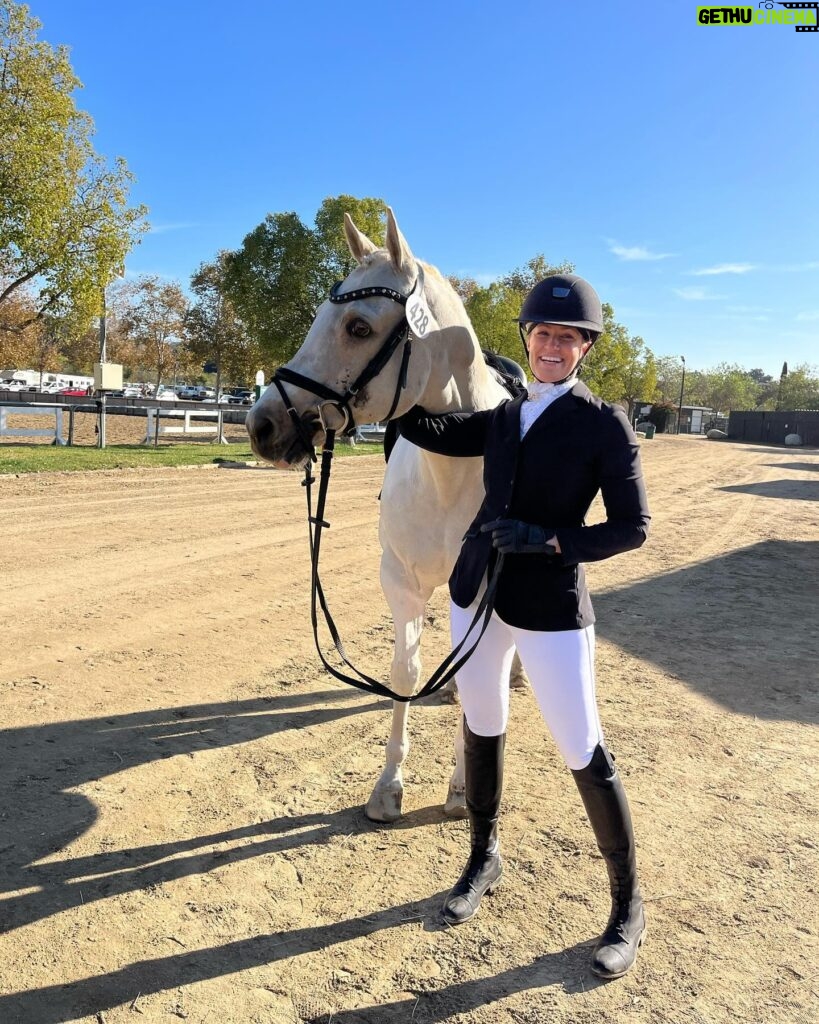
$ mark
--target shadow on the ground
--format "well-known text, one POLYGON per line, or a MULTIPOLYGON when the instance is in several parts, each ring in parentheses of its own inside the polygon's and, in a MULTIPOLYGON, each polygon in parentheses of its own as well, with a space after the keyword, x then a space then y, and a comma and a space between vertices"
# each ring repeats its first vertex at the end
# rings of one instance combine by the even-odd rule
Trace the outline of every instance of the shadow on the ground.
MULTIPOLYGON (((144 996, 299 957, 389 929, 405 927, 422 919, 426 931, 438 931, 448 927, 440 921, 439 910, 444 893, 331 924, 236 940, 220 946, 137 962, 98 976, 0 996, 0 1020, 30 1024, 55 1024, 81 1016, 102 1015, 105 1011, 144 996)), ((558 986, 561 992, 583 992, 600 984, 586 971, 590 945, 584 943, 550 953, 525 966, 518 966, 484 979, 462 982, 384 1005, 333 1013, 332 1021, 347 1024, 381 1024, 393 1021, 441 1022, 452 1016, 492 1003, 517 992, 558 986)))
POLYGON ((719 489, 727 492, 742 493, 771 498, 814 501, 819 500, 819 481, 784 479, 773 481, 763 481, 739 485, 727 485, 719 489))
POLYGON ((819 698, 816 685, 816 667, 819 662, 819 632, 816 619, 819 542, 775 541, 762 542, 692 566, 594 596, 598 634, 639 659, 645 660, 678 677, 685 684, 734 712, 768 719, 819 722, 819 698))
POLYGON ((0 730, 0 821, 5 825, 0 837, 0 893, 16 893, 0 901, 0 931, 7 931, 77 905, 203 871, 224 863, 320 839, 333 832, 333 817, 302 821, 302 826, 314 826, 313 832, 296 840, 286 834, 293 826, 291 821, 258 824, 189 839, 37 865, 40 860, 64 848, 93 825, 99 813, 93 802, 75 789, 90 782, 160 759, 248 742, 283 731, 318 725, 387 706, 386 702, 352 703, 349 691, 331 690, 149 711, 61 723, 0 730), (257 836, 261 841, 224 852, 212 846, 257 836))

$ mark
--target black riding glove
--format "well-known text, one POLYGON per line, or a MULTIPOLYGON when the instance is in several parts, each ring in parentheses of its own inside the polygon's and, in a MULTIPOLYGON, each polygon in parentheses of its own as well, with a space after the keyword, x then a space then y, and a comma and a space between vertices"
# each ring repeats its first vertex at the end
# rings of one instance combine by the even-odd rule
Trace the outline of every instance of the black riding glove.
POLYGON ((552 556, 556 554, 556 545, 547 542, 547 536, 553 536, 554 531, 513 519, 499 519, 485 524, 481 528, 481 533, 492 532, 492 544, 501 554, 544 554, 552 556))

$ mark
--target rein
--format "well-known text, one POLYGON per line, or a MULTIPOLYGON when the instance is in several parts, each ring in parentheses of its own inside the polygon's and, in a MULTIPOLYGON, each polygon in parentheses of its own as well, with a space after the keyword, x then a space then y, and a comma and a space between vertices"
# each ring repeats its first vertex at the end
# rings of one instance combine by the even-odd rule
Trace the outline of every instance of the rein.
MULTIPOLYGON (((493 611, 496 592, 504 557, 499 553, 473 620, 460 643, 451 651, 419 691, 409 696, 399 694, 383 683, 358 669, 350 662, 327 604, 319 574, 319 559, 322 531, 330 528, 325 512, 337 430, 325 423, 324 406, 333 406, 343 414, 342 436, 353 434, 355 425, 349 403, 387 364, 403 340, 404 346, 394 398, 385 420, 391 420, 399 401, 401 392, 406 386, 408 364, 411 352, 411 328, 405 313, 379 350, 352 384, 342 395, 321 383, 284 367, 279 368, 272 377, 302 443, 311 454, 302 483, 306 490, 311 571, 311 621, 316 649, 323 666, 338 680, 356 688, 403 703, 413 702, 437 691, 451 679, 475 651, 487 627, 493 611), (325 400, 318 407, 319 419, 324 430, 319 485, 315 516, 312 510, 312 486, 315 482, 310 462, 317 461, 312 439, 287 394, 283 382, 291 383, 325 400), (318 636, 318 606, 320 606, 339 658, 356 676, 347 675, 330 664, 323 653, 318 636), (482 625, 475 641, 465 653, 460 652, 478 622, 482 625)), ((419 279, 409 297, 385 287, 363 288, 341 293, 339 283, 334 286, 329 297, 331 302, 339 303, 372 297, 387 297, 405 307, 423 285, 423 272, 419 266, 419 279)))

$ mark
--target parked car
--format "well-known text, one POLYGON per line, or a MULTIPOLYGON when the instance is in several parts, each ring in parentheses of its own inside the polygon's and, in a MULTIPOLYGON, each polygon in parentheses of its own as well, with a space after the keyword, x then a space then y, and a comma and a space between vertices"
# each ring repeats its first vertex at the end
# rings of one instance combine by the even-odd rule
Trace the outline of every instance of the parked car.
POLYGON ((176 390, 172 387, 168 385, 160 385, 154 397, 158 400, 163 400, 176 401, 178 397, 176 390))
POLYGON ((69 387, 61 389, 58 393, 61 395, 79 397, 85 397, 89 394, 86 388, 69 387))
POLYGON ((179 399, 196 401, 200 400, 203 396, 202 391, 204 390, 198 385, 186 385, 177 390, 177 396, 179 399))
POLYGON ((237 388, 232 390, 228 397, 229 404, 250 405, 253 401, 253 393, 249 389, 237 388))
POLYGON ((123 397, 129 398, 142 397, 142 390, 140 386, 136 385, 127 385, 123 390, 123 397))

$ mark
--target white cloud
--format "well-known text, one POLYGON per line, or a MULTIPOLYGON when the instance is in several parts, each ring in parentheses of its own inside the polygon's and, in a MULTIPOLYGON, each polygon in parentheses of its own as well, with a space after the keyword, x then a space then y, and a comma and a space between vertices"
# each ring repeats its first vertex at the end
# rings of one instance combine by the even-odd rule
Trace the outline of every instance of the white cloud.
POLYGON ((675 288, 674 291, 679 297, 687 301, 706 301, 721 300, 727 296, 710 294, 705 288, 697 287, 686 287, 684 288, 675 288))
POLYGON ((771 313, 774 311, 769 307, 752 306, 738 305, 727 306, 728 312, 740 314, 764 314, 771 313))
POLYGON ((182 230, 199 226, 193 222, 181 222, 174 223, 151 225, 147 234, 162 234, 173 231, 182 230))
POLYGON ((758 269, 756 265, 748 263, 726 263, 711 267, 690 271, 689 274, 693 276, 710 276, 726 274, 743 274, 753 270, 758 269))
POLYGON ((798 314, 795 319, 798 321, 819 321, 819 311, 813 310, 815 311, 805 311, 798 314))
POLYGON ((620 259, 624 261, 659 261, 669 258, 674 254, 668 253, 655 253, 643 246, 624 246, 610 239, 607 242, 610 251, 620 259))

